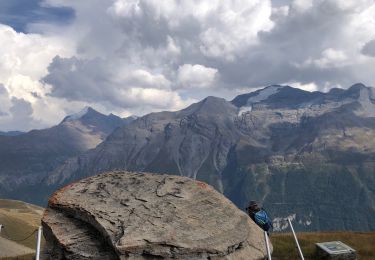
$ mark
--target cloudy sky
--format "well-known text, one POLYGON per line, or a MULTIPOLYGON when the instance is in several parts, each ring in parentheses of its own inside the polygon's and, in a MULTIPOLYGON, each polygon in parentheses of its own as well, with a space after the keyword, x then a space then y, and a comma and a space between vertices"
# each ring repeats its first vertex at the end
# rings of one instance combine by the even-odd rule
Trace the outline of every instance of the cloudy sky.
POLYGON ((104 113, 112 112, 121 116, 140 115, 153 111, 180 109, 209 95, 221 96, 230 99, 239 94, 272 84, 287 84, 305 89, 326 91, 332 87, 346 88, 358 81, 370 86, 375 86, 375 0, 162 0, 0 0, 0 130, 27 130, 46 127, 56 124, 67 114, 75 112, 88 105, 104 113))

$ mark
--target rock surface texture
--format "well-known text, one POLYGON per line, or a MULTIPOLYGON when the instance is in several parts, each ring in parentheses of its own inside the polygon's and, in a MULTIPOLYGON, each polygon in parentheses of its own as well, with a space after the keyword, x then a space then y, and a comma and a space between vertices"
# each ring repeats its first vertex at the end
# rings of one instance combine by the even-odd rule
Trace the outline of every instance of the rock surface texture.
POLYGON ((58 191, 50 198, 48 207, 42 220, 46 245, 44 259, 263 259, 266 254, 262 230, 253 223, 249 217, 222 195, 209 185, 185 177, 124 172, 110 172, 82 180, 72 184, 58 191))

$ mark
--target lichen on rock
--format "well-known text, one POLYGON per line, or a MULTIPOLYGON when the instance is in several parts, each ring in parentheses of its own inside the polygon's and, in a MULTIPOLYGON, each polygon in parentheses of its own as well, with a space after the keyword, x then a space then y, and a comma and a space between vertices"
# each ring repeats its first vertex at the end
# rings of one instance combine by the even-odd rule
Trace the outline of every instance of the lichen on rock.
POLYGON ((263 259, 266 254, 262 231, 252 222, 248 216, 212 187, 204 183, 184 177, 144 173, 118 172, 106 173, 88 178, 72 184, 56 192, 50 199, 42 221, 46 240, 44 259, 263 259))

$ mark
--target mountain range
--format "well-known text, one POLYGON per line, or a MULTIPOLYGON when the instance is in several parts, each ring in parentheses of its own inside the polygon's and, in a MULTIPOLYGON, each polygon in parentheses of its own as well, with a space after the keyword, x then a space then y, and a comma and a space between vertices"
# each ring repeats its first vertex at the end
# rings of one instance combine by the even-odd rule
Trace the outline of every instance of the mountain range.
MULTIPOLYGON (((152 113, 139 118, 114 130, 107 138, 93 149, 88 150, 77 156, 70 154, 63 164, 63 158, 57 163, 50 166, 38 179, 32 178, 32 182, 36 185, 45 198, 54 190, 74 181, 108 170, 122 170, 177 174, 208 182, 234 202, 239 208, 244 209, 249 200, 256 200, 263 204, 273 218, 275 230, 282 231, 288 229, 287 218, 294 220, 297 230, 375 230, 375 90, 362 84, 357 84, 347 89, 334 88, 326 93, 316 91, 311 92, 286 86, 273 85, 247 94, 238 96, 231 101, 215 97, 209 97, 180 111, 152 113)), ((29 200, 40 203, 40 196, 37 201, 31 193, 29 200)), ((20 171, 18 176, 28 176, 20 171)), ((0 177, 4 173, 0 167, 0 177)))
POLYGON ((74 157, 90 149, 94 148, 106 138, 113 130, 130 122, 133 118, 127 118, 123 119, 112 114, 108 115, 104 115, 87 106, 83 110, 76 114, 68 116, 59 124, 51 128, 40 130, 35 130, 25 133, 19 133, 15 135, 10 135, 0 136, 0 197, 16 199, 42 204, 44 203, 52 191, 43 191, 43 187, 39 187, 42 180, 46 178, 49 173, 63 163, 69 158, 74 157))

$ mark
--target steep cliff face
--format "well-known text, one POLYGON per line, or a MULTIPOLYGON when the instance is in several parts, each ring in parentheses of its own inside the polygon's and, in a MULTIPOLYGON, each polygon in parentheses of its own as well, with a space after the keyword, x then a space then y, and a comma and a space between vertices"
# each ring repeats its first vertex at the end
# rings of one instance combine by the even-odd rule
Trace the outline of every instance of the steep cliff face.
POLYGON ((48 177, 45 183, 46 187, 59 187, 65 183, 107 170, 118 169, 139 170, 160 173, 174 173, 206 181, 222 192, 238 206, 244 208, 248 200, 255 199, 261 201, 275 218, 275 228, 282 230, 286 228, 286 216, 295 218, 299 230, 334 230, 338 229, 369 230, 375 229, 375 201, 374 197, 375 177, 375 96, 374 89, 357 84, 347 90, 333 89, 327 93, 305 91, 285 86, 271 86, 253 93, 239 96, 230 102, 218 98, 210 97, 183 110, 176 112, 153 113, 140 118, 127 126, 117 130, 96 148, 76 158, 70 160, 48 177))
POLYGON ((45 259, 178 259, 263 259, 266 254, 262 231, 247 215, 237 208, 227 199, 207 184, 184 177, 124 172, 110 172, 85 179, 61 189, 50 198, 49 204, 42 221, 46 240, 45 259))
POLYGON ((125 120, 113 115, 104 115, 88 107, 79 113, 67 117, 58 125, 48 129, 39 130, 35 130, 15 136, 0 136, 0 197, 7 198, 18 199, 35 203, 40 203, 47 200, 49 193, 53 191, 47 188, 39 185, 43 179, 54 169, 63 163, 67 159, 78 155, 90 149, 94 148, 101 142, 116 128, 125 125, 125 120))

